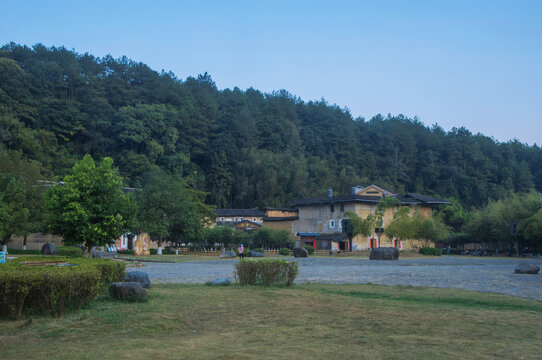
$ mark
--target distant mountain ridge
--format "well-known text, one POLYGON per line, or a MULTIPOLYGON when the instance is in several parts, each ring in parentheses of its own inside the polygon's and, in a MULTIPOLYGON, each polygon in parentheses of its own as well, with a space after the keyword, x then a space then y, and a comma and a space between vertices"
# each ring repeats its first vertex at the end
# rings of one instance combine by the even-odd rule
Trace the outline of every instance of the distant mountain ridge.
POLYGON ((112 156, 129 186, 138 186, 149 171, 160 168, 189 178, 194 187, 209 192, 208 201, 222 208, 250 208, 256 206, 286 206, 297 198, 324 195, 327 188, 333 188, 337 194, 348 194, 351 186, 374 183, 401 193, 411 192, 458 198, 465 206, 481 206, 491 198, 500 198, 510 191, 520 192, 535 189, 542 192, 542 150, 538 145, 531 146, 515 141, 500 143, 481 134, 473 134, 463 127, 446 132, 438 126, 427 127, 415 118, 378 115, 367 121, 361 118, 354 119, 346 109, 320 101, 305 102, 284 90, 266 94, 254 89, 218 90, 209 74, 179 80, 173 73, 157 72, 145 65, 125 58, 98 57, 40 44, 30 47, 10 43, 0 48, 0 141, 3 147, 22 151, 27 157, 38 161, 57 175, 64 175, 76 160, 88 152, 95 158, 112 156))

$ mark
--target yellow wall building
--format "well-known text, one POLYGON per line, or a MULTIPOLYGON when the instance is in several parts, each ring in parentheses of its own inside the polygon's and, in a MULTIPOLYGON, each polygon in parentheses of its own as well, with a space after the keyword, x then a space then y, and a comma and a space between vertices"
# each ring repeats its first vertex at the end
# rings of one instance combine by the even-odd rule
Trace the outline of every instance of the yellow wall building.
POLYGON ((343 233, 342 220, 346 218, 345 213, 349 211, 356 213, 361 217, 365 218, 376 211, 378 203, 385 197, 393 197, 399 201, 399 206, 391 208, 385 211, 382 227, 373 229, 372 234, 367 237, 359 235, 352 239, 351 250, 361 250, 384 246, 396 247, 400 249, 417 249, 426 245, 417 240, 398 241, 397 239, 389 239, 383 232, 388 224, 392 222, 394 214, 400 206, 409 206, 411 215, 418 212, 427 217, 432 216, 432 207, 439 204, 448 204, 447 201, 429 196, 413 193, 409 193, 405 195, 399 195, 381 188, 375 185, 365 187, 357 186, 352 188, 350 196, 333 196, 332 190, 328 190, 328 196, 319 198, 305 198, 291 204, 299 209, 299 219, 292 224, 292 233, 299 237, 297 245, 312 244, 318 249, 335 250, 350 250, 350 245, 343 235, 337 235, 343 233))

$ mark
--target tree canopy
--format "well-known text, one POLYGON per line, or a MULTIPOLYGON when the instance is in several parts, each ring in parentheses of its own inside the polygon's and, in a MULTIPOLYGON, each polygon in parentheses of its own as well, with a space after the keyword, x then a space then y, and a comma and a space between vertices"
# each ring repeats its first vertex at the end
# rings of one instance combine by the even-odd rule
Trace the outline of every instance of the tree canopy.
POLYGON ((103 246, 112 242, 130 228, 135 211, 134 203, 123 191, 123 182, 113 165, 112 159, 105 157, 97 167, 94 161, 90 155, 86 155, 81 161, 75 164, 71 174, 64 177, 63 181, 50 189, 47 194, 47 202, 49 231, 53 234, 62 236, 65 244, 71 245, 80 244, 90 249, 95 246, 103 246))
POLYGON ((429 127, 416 118, 408 118, 402 115, 377 115, 370 119, 353 118, 348 110, 322 100, 305 102, 285 90, 263 93, 255 89, 218 89, 208 73, 181 80, 169 72, 157 72, 142 63, 125 58, 97 57, 87 53, 81 54, 59 47, 47 47, 41 44, 30 47, 9 43, 0 48, 0 141, 6 149, 21 151, 26 158, 38 161, 56 176, 67 175, 74 163, 88 153, 97 159, 112 157, 128 185, 142 188, 147 172, 160 169, 168 174, 186 178, 193 188, 206 193, 206 202, 225 208, 248 208, 256 206, 286 206, 296 198, 321 194, 331 187, 338 194, 347 194, 352 185, 375 183, 400 193, 413 192, 458 198, 465 210, 483 206, 512 192, 542 191, 542 148, 515 141, 501 143, 481 134, 473 134, 463 127, 445 131, 437 125, 429 127))

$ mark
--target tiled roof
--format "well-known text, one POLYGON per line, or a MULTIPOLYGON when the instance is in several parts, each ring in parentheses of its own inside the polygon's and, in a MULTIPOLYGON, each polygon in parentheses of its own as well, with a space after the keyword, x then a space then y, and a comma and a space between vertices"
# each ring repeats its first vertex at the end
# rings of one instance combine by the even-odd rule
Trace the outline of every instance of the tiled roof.
MULTIPOLYGON (((380 202, 382 198, 379 196, 355 195, 348 195, 344 196, 323 197, 315 198, 306 198, 297 200, 292 203, 292 206, 307 206, 320 204, 353 202, 368 203, 376 203, 380 202)), ((412 193, 408 193, 407 195, 397 195, 392 197, 399 199, 400 205, 435 204, 449 204, 448 201, 436 198, 431 196, 412 193)))
POLYGON ((263 218, 263 221, 287 221, 298 220, 299 218, 298 216, 282 217, 267 217, 267 216, 263 218))
POLYGON ((258 210, 258 208, 254 208, 250 209, 215 209, 214 212, 216 216, 243 216, 262 217, 266 215, 266 213, 258 210))
POLYGON ((272 210, 283 211, 296 212, 299 210, 296 208, 280 208, 270 207, 266 207, 266 210, 272 210))
POLYGON ((306 237, 316 237, 320 235, 319 233, 305 232, 301 232, 297 233, 297 236, 306 237))

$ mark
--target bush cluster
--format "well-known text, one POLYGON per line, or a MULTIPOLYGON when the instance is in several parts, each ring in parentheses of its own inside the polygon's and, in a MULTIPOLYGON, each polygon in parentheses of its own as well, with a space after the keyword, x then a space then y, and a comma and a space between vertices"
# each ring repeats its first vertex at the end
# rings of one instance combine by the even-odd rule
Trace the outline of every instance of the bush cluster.
POLYGON ((59 256, 63 256, 71 258, 78 257, 83 257, 83 252, 81 248, 70 246, 59 246, 61 247, 57 247, 58 255, 59 256))
POLYGON ((13 249, 9 249, 8 247, 8 253, 14 255, 42 255, 41 250, 31 250, 13 249))
MULTIPOLYGON (((452 255, 461 255, 463 250, 455 248, 450 248, 449 250, 449 254, 452 255)), ((443 249, 442 252, 444 254, 448 253, 448 249, 443 249)))
MULTIPOLYGON (((124 276, 125 265, 119 262, 103 259, 70 258, 70 266, 47 266, 43 265, 29 266, 22 264, 27 261, 44 261, 42 256, 21 258, 7 264, 0 266, 0 316, 6 316, 17 318, 23 313, 29 313, 50 314, 58 317, 67 309, 77 309, 95 297, 104 286, 112 282, 121 280, 124 276)), ((62 260, 67 260, 67 257, 48 257, 47 261, 62 260)))
MULTIPOLYGON (((81 248, 69 246, 57 246, 58 256, 73 257, 83 257, 83 252, 81 248)), ((41 250, 32 250, 12 249, 8 249, 8 254, 19 255, 40 255, 42 254, 41 250)))
POLYGON ((289 256, 290 254, 290 250, 287 248, 281 248, 279 252, 279 254, 285 256, 289 256))
MULTIPOLYGON (((167 249, 162 249, 162 254, 165 255, 174 255, 175 253, 175 251, 165 250, 167 249)), ((157 255, 157 249, 150 249, 150 255, 157 255)))
POLYGON ((315 249, 313 246, 309 245, 304 245, 303 247, 307 250, 309 255, 312 255, 314 253, 315 249))
POLYGON ((252 259, 244 259, 235 264, 235 276, 237 280, 241 285, 288 286, 292 285, 298 273, 298 266, 297 262, 289 262, 284 259, 260 259, 256 260, 252 259))
POLYGON ((117 253, 123 255, 134 255, 134 250, 118 250, 117 253))
POLYGON ((441 249, 426 247, 420 249, 420 253, 424 255, 442 256, 442 251, 441 249))

